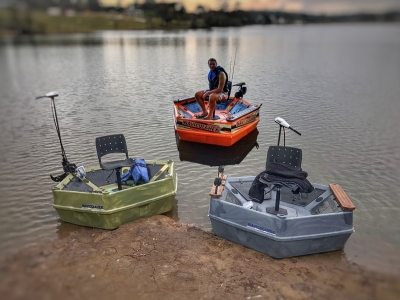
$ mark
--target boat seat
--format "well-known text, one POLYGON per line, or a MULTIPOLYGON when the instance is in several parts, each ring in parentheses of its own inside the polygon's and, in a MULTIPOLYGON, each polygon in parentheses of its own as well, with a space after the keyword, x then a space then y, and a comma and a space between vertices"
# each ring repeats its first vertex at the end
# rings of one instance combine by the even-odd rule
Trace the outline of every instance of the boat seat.
POLYGON ((282 146, 270 146, 268 150, 266 162, 266 168, 269 162, 276 162, 280 163, 287 164, 301 168, 302 158, 302 150, 298 148, 282 146))
POLYGON ((117 178, 118 190, 122 190, 121 181, 121 167, 131 167, 134 163, 134 159, 130 158, 129 157, 125 138, 123 134, 117 134, 115 135, 111 135, 99 137, 95 139, 98 158, 99 160, 100 167, 105 170, 115 170, 117 178), (116 160, 105 162, 103 162, 101 158, 105 156, 114 153, 120 153, 125 154, 125 159, 116 160))
MULTIPOLYGON (((270 146, 268 150, 266 162, 266 170, 268 165, 268 164, 273 162, 278 163, 290 165, 296 167, 301 168, 302 156, 302 150, 298 148, 282 146, 270 146)), ((281 214, 286 215, 287 211, 280 207, 280 199, 281 195, 282 181, 278 181, 274 182, 267 182, 276 188, 277 192, 275 202, 275 207, 266 207, 266 212, 273 214, 281 214)))

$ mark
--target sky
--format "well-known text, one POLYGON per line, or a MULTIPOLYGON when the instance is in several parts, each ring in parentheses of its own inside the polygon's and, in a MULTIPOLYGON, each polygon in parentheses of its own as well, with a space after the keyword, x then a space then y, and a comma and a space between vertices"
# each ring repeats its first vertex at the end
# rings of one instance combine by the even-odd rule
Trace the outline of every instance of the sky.
MULTIPOLYGON (((229 9, 232 9, 239 4, 240 9, 247 10, 277 10, 291 12, 299 12, 319 14, 353 13, 364 12, 383 12, 391 10, 395 10, 400 11, 400 0, 158 0, 155 2, 178 2, 182 3, 188 12, 193 12, 199 4, 208 9, 219 9, 223 3, 228 3, 229 9)), ((119 3, 123 6, 136 2, 140 3, 145 0, 98 0, 104 4, 115 5, 119 3)))

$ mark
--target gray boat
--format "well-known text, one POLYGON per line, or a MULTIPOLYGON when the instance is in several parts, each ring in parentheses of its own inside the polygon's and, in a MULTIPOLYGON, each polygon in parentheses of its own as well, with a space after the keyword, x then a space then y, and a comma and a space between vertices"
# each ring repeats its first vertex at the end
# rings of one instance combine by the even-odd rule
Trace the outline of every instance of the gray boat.
POLYGON ((300 135, 298 131, 294 130, 284 119, 278 117, 274 121, 280 125, 279 131, 278 146, 269 147, 267 157, 266 170, 257 176, 229 177, 224 173, 224 167, 219 167, 218 174, 210 193, 210 198, 209 216, 214 234, 223 238, 277 258, 293 257, 342 249, 350 236, 354 232, 353 219, 354 204, 338 184, 325 185, 307 182, 307 173, 301 170, 302 151, 298 148, 279 146, 282 128, 285 136, 285 129, 290 129, 300 135), (301 173, 304 178, 297 177, 301 173))

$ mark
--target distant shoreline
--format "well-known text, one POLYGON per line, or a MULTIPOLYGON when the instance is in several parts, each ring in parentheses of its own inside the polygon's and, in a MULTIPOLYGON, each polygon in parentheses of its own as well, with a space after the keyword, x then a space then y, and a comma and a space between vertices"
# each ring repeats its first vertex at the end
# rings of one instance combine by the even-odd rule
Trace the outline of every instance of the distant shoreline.
POLYGON ((209 29, 215 27, 241 27, 249 25, 270 25, 275 24, 279 25, 292 24, 304 25, 311 24, 354 23, 400 22, 400 12, 394 12, 376 15, 364 14, 341 16, 315 16, 300 14, 293 14, 274 12, 245 12, 241 11, 233 12, 210 12, 200 15, 186 14, 176 19, 159 16, 155 16, 137 17, 129 15, 105 12, 75 12, 71 14, 50 15, 44 11, 36 10, 24 10, 20 11, 11 9, 0 8, 0 36, 11 36, 45 34, 55 34, 88 33, 107 30, 169 30, 192 29, 209 29))

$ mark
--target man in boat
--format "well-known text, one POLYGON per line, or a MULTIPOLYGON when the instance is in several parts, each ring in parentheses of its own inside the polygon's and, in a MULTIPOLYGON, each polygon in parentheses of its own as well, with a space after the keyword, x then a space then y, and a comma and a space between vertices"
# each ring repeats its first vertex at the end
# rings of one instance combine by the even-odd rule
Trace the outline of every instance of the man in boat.
POLYGON ((195 117, 205 119, 212 119, 214 110, 216 106, 216 102, 219 100, 226 100, 228 96, 228 75, 226 71, 222 67, 217 65, 217 60, 211 57, 208 61, 208 65, 210 69, 209 74, 208 72, 209 89, 205 90, 199 91, 195 94, 195 98, 201 107, 203 112, 195 117), (207 111, 204 101, 208 99, 209 103, 209 111, 207 111))

